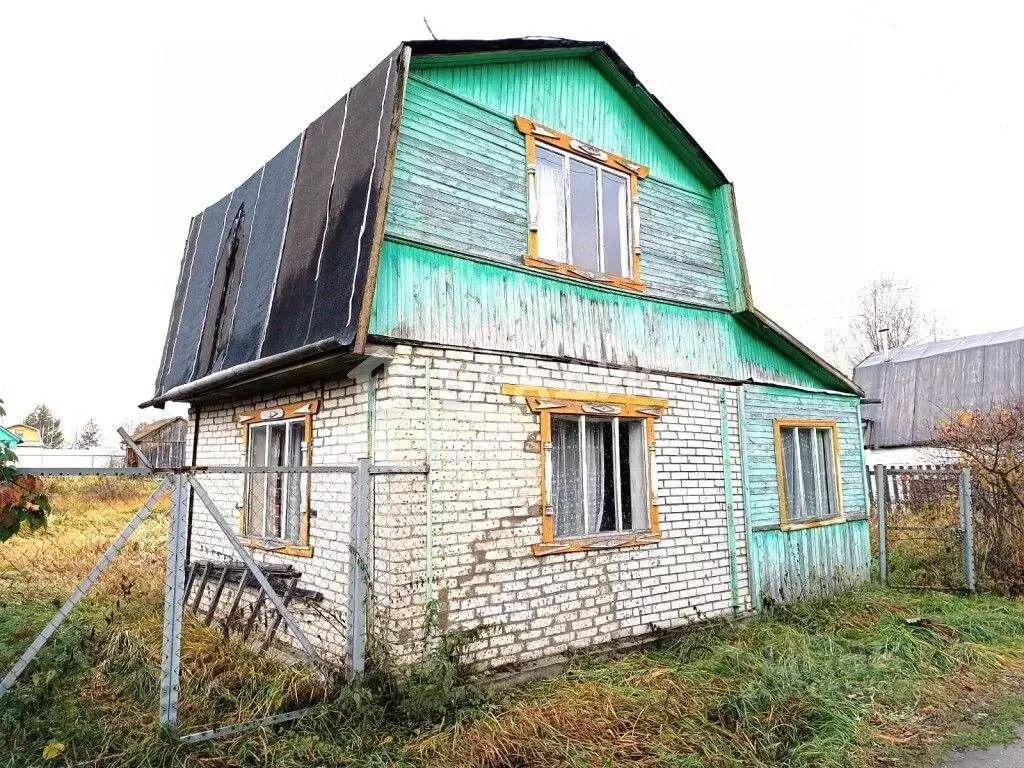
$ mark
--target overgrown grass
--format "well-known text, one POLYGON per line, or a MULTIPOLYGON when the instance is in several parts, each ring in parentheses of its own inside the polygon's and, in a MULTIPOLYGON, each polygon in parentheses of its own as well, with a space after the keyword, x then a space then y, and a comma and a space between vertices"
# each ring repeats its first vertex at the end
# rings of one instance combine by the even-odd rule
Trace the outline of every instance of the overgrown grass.
MULTIPOLYGON (((156 732, 161 621, 162 539, 165 524, 158 519, 136 548, 126 552, 122 575, 131 582, 128 596, 117 578, 97 590, 72 616, 0 706, 0 767, 52 764, 41 757, 48 743, 65 745, 55 764, 209 767, 260 766, 455 766, 507 768, 633 765, 652 768, 767 766, 847 768, 884 764, 916 765, 937 757, 945 746, 967 746, 1008 737, 1024 706, 1024 603, 996 598, 968 598, 928 593, 909 595, 870 587, 817 604, 777 608, 757 620, 667 635, 651 646, 610 659, 578 655, 562 676, 484 695, 459 664, 459 636, 442 636, 427 663, 401 670, 379 665, 366 682, 343 685, 321 679, 307 669, 256 652, 192 621, 184 628, 181 725, 186 732, 311 705, 309 713, 293 724, 185 748, 156 732)), ((100 488, 89 491, 108 494, 103 505, 75 501, 80 486, 67 488, 48 531, 51 559, 0 576, 0 668, 4 669, 51 615, 73 574, 92 563, 64 564, 83 537, 63 530, 64 521, 87 522, 107 542, 141 499, 100 488)))

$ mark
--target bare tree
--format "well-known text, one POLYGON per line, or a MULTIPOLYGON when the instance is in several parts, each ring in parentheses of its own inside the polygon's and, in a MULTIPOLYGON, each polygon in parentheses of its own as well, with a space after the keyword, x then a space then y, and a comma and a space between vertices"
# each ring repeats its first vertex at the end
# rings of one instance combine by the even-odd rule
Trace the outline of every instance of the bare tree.
POLYGON ((883 351, 882 330, 886 329, 888 346, 893 349, 950 336, 950 329, 938 314, 929 312, 922 308, 916 288, 908 282, 889 275, 883 275, 871 281, 859 291, 856 312, 845 328, 834 331, 829 335, 830 354, 841 366, 851 370, 873 352, 883 351))

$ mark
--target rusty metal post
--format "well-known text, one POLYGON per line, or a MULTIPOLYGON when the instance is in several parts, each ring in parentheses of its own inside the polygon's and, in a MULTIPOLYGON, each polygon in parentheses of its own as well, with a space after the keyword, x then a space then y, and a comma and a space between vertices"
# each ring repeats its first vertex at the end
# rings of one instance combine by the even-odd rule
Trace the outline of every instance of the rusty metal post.
POLYGON ((879 570, 880 580, 883 585, 888 585, 887 546, 887 522, 886 518, 887 484, 885 465, 881 464, 875 464, 876 503, 878 518, 879 564, 879 570))

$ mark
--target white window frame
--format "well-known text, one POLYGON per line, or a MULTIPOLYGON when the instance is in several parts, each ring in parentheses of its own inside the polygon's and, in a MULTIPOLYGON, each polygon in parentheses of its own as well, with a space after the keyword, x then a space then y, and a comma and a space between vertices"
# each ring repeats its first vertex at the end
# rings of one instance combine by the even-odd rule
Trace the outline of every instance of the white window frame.
MULTIPOLYGON (((632 181, 629 175, 605 165, 547 144, 537 143, 536 152, 549 152, 562 158, 562 175, 565 206, 565 215, 566 261, 561 263, 556 254, 537 253, 537 257, 546 261, 577 266, 573 261, 572 241, 571 161, 576 161, 597 169, 597 223, 598 257, 599 273, 631 280, 635 278, 633 274, 634 228, 633 218, 635 214, 632 198, 632 181), (620 274, 607 272, 604 231, 603 188, 602 175, 606 173, 616 176, 623 180, 626 189, 625 208, 625 227, 626 247, 620 258, 620 274)), ((536 195, 536 200, 531 202, 531 210, 539 211, 544 201, 540 199, 540 191, 534 183, 529 186, 530 194, 536 195)), ((539 216, 536 217, 539 237, 539 216)))
POLYGON ((780 507, 780 524, 782 528, 805 527, 844 521, 838 434, 838 425, 834 421, 814 420, 776 419, 774 424, 780 507), (791 509, 788 499, 791 495, 798 505, 802 505, 805 495, 803 468, 804 457, 800 445, 800 431, 812 431, 812 459, 814 476, 820 480, 816 483, 815 510, 791 509), (784 433, 793 429, 793 473, 795 486, 791 494, 786 481, 786 466, 784 433), (823 467, 818 441, 820 432, 827 432, 831 456, 831 467, 823 467), (824 487, 830 477, 834 510, 829 512, 824 487))
MULTIPOLYGON (((651 477, 649 461, 650 448, 646 447, 640 454, 644 457, 639 468, 630 467, 630 472, 639 471, 643 476, 646 497, 643 502, 646 513, 646 525, 623 530, 622 519, 622 506, 620 438, 620 421, 636 422, 645 432, 645 445, 647 425, 645 418, 612 416, 614 417, 594 417, 597 421, 606 422, 610 420, 612 425, 613 479, 616 527, 614 531, 585 531, 581 534, 562 536, 554 535, 553 540, 559 541, 606 536, 618 536, 652 531, 652 516, 656 511, 652 508, 651 477)), ((587 453, 586 432, 587 416, 572 414, 552 414, 552 420, 574 420, 578 422, 584 529, 589 518, 589 485, 587 481, 588 459, 587 453)), ((558 531, 557 519, 560 511, 552 505, 553 477, 551 472, 552 460, 549 456, 546 460, 548 475, 552 482, 547 493, 548 502, 551 506, 554 530, 558 531)))
MULTIPOLYGON (((285 426, 285 441, 283 456, 291 456, 292 424, 300 423, 303 428, 303 437, 300 443, 300 452, 301 466, 308 466, 307 421, 306 417, 301 417, 254 423, 247 425, 246 462, 248 468, 258 468, 265 478, 263 508, 261 519, 261 530, 257 533, 248 530, 248 506, 251 496, 252 475, 246 475, 243 504, 247 511, 242 517, 244 536, 266 542, 277 542, 293 545, 303 545, 303 517, 309 515, 307 485, 304 476, 300 481, 299 517, 300 523, 300 531, 297 538, 271 537, 267 535, 267 518, 270 505, 268 499, 271 488, 270 479, 276 466, 289 466, 285 465, 269 466, 271 444, 270 431, 275 426, 285 426), (267 437, 264 447, 264 464, 261 468, 252 464, 253 438, 253 431, 259 429, 267 429, 267 437)), ((282 494, 281 530, 284 531, 287 518, 287 493, 282 494)))

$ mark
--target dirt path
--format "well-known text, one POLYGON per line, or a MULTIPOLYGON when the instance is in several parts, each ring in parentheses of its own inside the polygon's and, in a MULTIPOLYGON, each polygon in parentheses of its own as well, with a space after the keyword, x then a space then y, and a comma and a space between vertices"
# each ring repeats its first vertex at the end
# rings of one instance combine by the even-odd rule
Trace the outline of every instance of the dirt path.
POLYGON ((1024 764, 1024 726, 1017 728, 1018 738, 1017 742, 1004 746, 998 746, 980 750, 972 750, 955 754, 948 761, 937 768, 1021 768, 1024 764))

